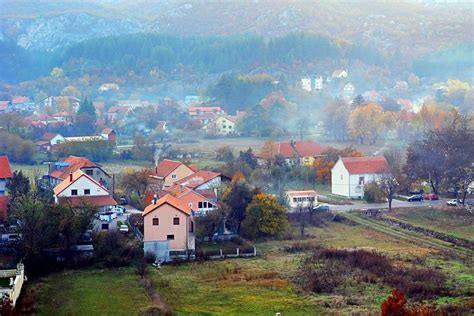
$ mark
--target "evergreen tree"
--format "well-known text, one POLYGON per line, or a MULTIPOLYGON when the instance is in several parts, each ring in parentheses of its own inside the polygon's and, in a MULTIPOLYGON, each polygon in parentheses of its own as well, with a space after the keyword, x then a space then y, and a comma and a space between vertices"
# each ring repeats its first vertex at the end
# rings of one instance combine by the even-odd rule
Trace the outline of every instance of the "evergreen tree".
POLYGON ((86 96, 82 101, 80 105, 77 113, 78 115, 85 114, 87 114, 95 123, 96 117, 96 111, 94 106, 93 105, 92 101, 88 100, 88 99, 86 96))

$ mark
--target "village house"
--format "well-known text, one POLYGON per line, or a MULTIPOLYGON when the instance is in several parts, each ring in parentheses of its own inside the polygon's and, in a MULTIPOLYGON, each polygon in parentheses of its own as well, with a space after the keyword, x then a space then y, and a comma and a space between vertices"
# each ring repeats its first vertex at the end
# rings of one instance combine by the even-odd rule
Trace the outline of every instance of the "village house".
POLYGON ((221 135, 236 134, 236 123, 240 120, 245 116, 246 112, 237 112, 236 116, 226 115, 221 115, 209 123, 204 125, 202 129, 206 131, 206 133, 214 135, 221 135))
POLYGON ((306 208, 311 207, 313 207, 317 205, 317 192, 313 190, 306 190, 302 191, 288 190, 285 195, 285 199, 288 205, 291 209, 296 209, 300 207, 306 208))
POLYGON ((185 259, 194 257, 195 244, 194 225, 191 208, 171 194, 167 194, 158 200, 154 198, 151 204, 146 207, 143 213, 144 225, 144 237, 143 241, 145 254, 150 253, 154 255, 157 261, 162 262, 172 261, 175 257, 185 259))
POLYGON ((0 101, 0 113, 6 113, 8 108, 10 104, 10 101, 0 101))
POLYGON ((117 141, 117 136, 116 131, 111 128, 104 128, 101 133, 101 137, 106 140, 115 145, 117 141))
POLYGON ((8 214, 9 202, 9 198, 7 195, 7 185, 9 181, 13 175, 10 166, 9 160, 7 156, 0 156, 0 220, 6 220, 8 214))
POLYGON ((54 114, 52 116, 56 121, 61 122, 72 122, 72 115, 65 111, 61 111, 54 114))
POLYGON ((260 165, 264 165, 266 160, 273 157, 278 156, 283 157, 288 165, 297 165, 312 166, 316 158, 322 157, 322 150, 321 146, 317 143, 313 141, 294 141, 292 140, 288 142, 281 142, 274 145, 270 153, 267 149, 256 154, 256 156, 260 165))
POLYGON ((355 88, 353 84, 349 83, 348 82, 345 86, 344 84, 343 91, 344 95, 347 95, 352 96, 355 92, 355 88))
POLYGON ((176 184, 162 192, 161 197, 167 194, 171 194, 185 204, 189 206, 196 216, 203 215, 209 211, 217 208, 217 195, 215 190, 210 189, 194 190, 184 185, 180 185, 176 184))
POLYGON ((314 90, 322 90, 324 85, 324 80, 322 76, 320 76, 315 78, 314 90))
POLYGON ((215 106, 201 106, 194 104, 190 104, 188 107, 188 117, 191 119, 198 119, 204 115, 210 116, 209 115, 209 114, 215 117, 220 114, 224 114, 224 113, 221 107, 215 106))
POLYGON ((182 162, 171 160, 165 159, 158 164, 151 173, 150 177, 154 183, 155 191, 161 191, 163 188, 170 187, 177 181, 182 179, 193 174, 197 171, 197 167, 193 166, 188 166, 182 162))
POLYGON ((213 190, 221 186, 221 183, 225 181, 230 181, 230 178, 219 173, 214 172, 205 170, 200 170, 190 175, 175 182, 175 185, 182 185, 194 190, 213 190))
POLYGON ((384 156, 371 156, 369 157, 343 157, 338 160, 331 170, 331 192, 333 194, 350 198, 364 198, 364 185, 378 180, 382 174, 390 173, 390 167, 384 156))
POLYGON ((125 116, 131 109, 130 107, 126 106, 113 106, 111 107, 110 107, 106 114, 107 120, 111 123, 115 122, 125 117, 125 116))
POLYGON ((140 107, 145 107, 150 105, 149 101, 133 100, 118 100, 117 103, 119 107, 127 107, 133 110, 140 107))
POLYGON ((312 87, 311 79, 309 78, 302 78, 300 82, 301 88, 306 91, 310 92, 312 91, 312 87))
POLYGON ((88 206, 95 207, 98 211, 103 210, 107 210, 111 206, 118 205, 112 197, 107 189, 93 178, 81 170, 78 170, 73 173, 68 174, 66 178, 53 189, 54 193, 54 199, 56 204, 68 204, 74 207, 88 206))
POLYGON ((69 175, 79 170, 83 171, 87 175, 93 178, 97 182, 109 190, 113 189, 113 179, 100 165, 93 162, 84 157, 70 156, 61 161, 48 163, 49 167, 48 175, 44 176, 43 179, 46 179, 48 183, 52 186, 56 186, 57 185, 69 177, 69 175))
POLYGON ((63 143, 66 139, 61 135, 57 133, 48 133, 48 132, 43 134, 41 138, 34 143, 41 152, 49 152, 53 147, 54 146, 63 143))
POLYGON ((334 70, 332 74, 332 78, 345 78, 349 75, 348 74, 347 70, 343 69, 337 69, 335 70, 334 70))
POLYGON ((31 102, 29 98, 24 96, 13 96, 11 102, 9 106, 11 110, 16 112, 25 111, 31 111, 34 105, 34 102, 31 102))

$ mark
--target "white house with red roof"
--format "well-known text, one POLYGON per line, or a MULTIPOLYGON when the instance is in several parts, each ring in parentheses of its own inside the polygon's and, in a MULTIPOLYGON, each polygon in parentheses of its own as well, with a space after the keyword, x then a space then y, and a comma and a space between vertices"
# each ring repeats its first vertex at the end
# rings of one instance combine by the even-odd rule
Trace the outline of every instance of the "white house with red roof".
POLYGON ((105 209, 118 203, 114 200, 107 189, 93 178, 80 170, 78 170, 73 173, 71 173, 59 184, 53 189, 55 202, 57 204, 68 204, 74 207, 91 206, 100 209, 105 209))
POLYGON ((39 140, 35 141, 35 145, 37 146, 39 150, 45 152, 49 152, 53 146, 57 145, 64 142, 65 138, 61 135, 57 133, 50 133, 48 132, 43 134, 43 135, 39 140))
POLYGON ((338 195, 350 198, 364 198, 364 185, 370 182, 377 181, 381 176, 390 172, 390 167, 384 156, 370 156, 368 157, 343 157, 338 160, 331 170, 331 178, 332 194, 338 195))

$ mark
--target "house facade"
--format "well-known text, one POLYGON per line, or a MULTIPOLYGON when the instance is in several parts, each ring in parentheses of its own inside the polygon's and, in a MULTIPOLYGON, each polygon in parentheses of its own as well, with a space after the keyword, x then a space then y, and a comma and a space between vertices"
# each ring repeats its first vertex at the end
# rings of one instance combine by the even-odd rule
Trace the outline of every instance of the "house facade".
POLYGON ((390 172, 390 167, 384 156, 372 156, 370 157, 354 157, 340 158, 333 167, 331 171, 331 192, 333 194, 350 198, 364 198, 364 185, 370 182, 378 181, 381 175, 390 172))
POLYGON ((309 92, 313 91, 312 90, 312 86, 311 79, 309 78, 302 78, 300 82, 301 88, 306 91, 309 92))
POLYGON ((81 170, 78 170, 71 174, 53 189, 55 202, 57 204, 69 204, 74 207, 78 207, 86 205, 95 207, 100 210, 106 209, 110 206, 118 205, 112 197, 107 189, 90 176, 89 176, 81 170))
POLYGON ((317 192, 313 190, 307 190, 301 191, 289 190, 291 191, 287 191, 285 195, 285 199, 288 205, 291 209, 297 209, 300 207, 306 208, 317 205, 317 192))
POLYGON ((194 224, 192 216, 191 208, 183 202, 170 194, 168 194, 158 200, 154 199, 152 203, 146 207, 143 214, 144 222, 144 252, 154 254, 156 259, 162 262, 170 261, 174 258, 182 258, 184 259, 189 257, 194 258, 195 243, 194 230, 194 224))
POLYGON ((284 158, 286 163, 291 166, 296 165, 313 166, 314 162, 318 157, 322 157, 322 150, 321 146, 317 143, 313 141, 294 141, 292 140, 288 142, 281 142, 275 145, 271 152, 264 152, 262 151, 256 154, 258 160, 260 165, 264 164, 266 159, 270 157, 280 156, 284 158))
POLYGON ((171 187, 175 182, 187 177, 195 173, 196 168, 187 165, 181 162, 172 160, 165 159, 158 164, 152 172, 150 176, 155 183, 156 189, 159 191, 164 188, 171 187))
POLYGON ((186 205, 193 211, 196 216, 204 215, 208 212, 217 208, 217 195, 215 190, 194 190, 187 187, 183 185, 175 185, 163 192, 162 196, 167 194, 171 194, 182 202, 186 205))
POLYGON ((12 177, 13 175, 10 167, 9 160, 7 156, 0 156, 0 220, 6 220, 8 216, 9 203, 10 201, 7 195, 7 186, 8 182, 12 177))
POLYGON ((187 187, 194 190, 213 190, 219 187, 223 181, 231 180, 229 178, 219 173, 214 172, 205 170, 200 170, 180 180, 175 182, 175 185, 179 185, 187 187))
POLYGON ((56 145, 63 143, 66 139, 61 135, 57 133, 48 133, 48 132, 43 134, 43 135, 40 139, 35 142, 35 144, 39 149, 40 151, 47 152, 51 151, 52 147, 56 145))

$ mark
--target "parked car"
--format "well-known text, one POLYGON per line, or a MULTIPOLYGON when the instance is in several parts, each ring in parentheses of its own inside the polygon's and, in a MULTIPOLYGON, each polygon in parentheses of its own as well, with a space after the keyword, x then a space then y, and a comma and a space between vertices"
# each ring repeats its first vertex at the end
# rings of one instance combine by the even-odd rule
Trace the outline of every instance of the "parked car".
POLYGON ((446 203, 447 205, 452 206, 457 206, 458 202, 457 199, 451 199, 453 200, 448 200, 446 203))
POLYGON ((426 200, 439 200, 439 199, 438 195, 434 194, 435 193, 431 193, 429 194, 425 194, 423 198, 426 200))
POLYGON ((415 195, 411 195, 408 199, 407 198, 408 202, 419 201, 423 201, 423 196, 420 194, 413 194, 415 195))
POLYGON ((330 208, 329 210, 329 205, 318 205, 313 208, 313 211, 320 212, 329 212, 330 208))
POLYGON ((119 201, 119 202, 120 205, 124 205, 128 204, 127 201, 127 199, 123 196, 122 196, 119 201))
POLYGON ((129 231, 129 227, 126 225, 121 225, 119 229, 121 233, 127 234, 129 231))
POLYGON ((424 194, 422 193, 425 192, 421 189, 411 189, 413 190, 409 190, 409 194, 414 195, 424 194))

